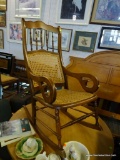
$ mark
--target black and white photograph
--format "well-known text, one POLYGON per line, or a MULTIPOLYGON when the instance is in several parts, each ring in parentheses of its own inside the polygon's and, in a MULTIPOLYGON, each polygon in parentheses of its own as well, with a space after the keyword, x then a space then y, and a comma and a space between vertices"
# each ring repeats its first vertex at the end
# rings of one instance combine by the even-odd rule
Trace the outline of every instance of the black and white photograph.
POLYGON ((42 0, 16 0, 16 6, 15 17, 21 17, 36 18, 40 18, 41 16, 41 10, 42 0))
POLYGON ((64 0, 63 2, 62 0, 61 14, 61 18, 64 19, 73 19, 73 16, 76 16, 76 19, 84 19, 85 10, 86 6, 86 1, 88 0, 64 0))
POLYGON ((57 12, 58 12, 57 17, 57 23, 70 24, 76 24, 87 25, 89 22, 90 16, 92 9, 93 4, 93 0, 89 1, 90 0, 60 0, 58 1, 58 5, 57 12))

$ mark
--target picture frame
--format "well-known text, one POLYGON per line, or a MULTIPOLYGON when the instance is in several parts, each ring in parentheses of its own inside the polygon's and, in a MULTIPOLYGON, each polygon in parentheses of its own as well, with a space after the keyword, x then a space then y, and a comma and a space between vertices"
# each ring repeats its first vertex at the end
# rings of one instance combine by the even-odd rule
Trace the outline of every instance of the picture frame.
POLYGON ((46 31, 42 30, 42 43, 41 40, 41 30, 39 29, 32 29, 32 44, 35 45, 36 43, 36 35, 37 37, 37 41, 38 45, 43 46, 44 46, 45 40, 45 32, 46 31))
POLYGON ((22 43, 22 26, 21 22, 9 22, 8 27, 8 40, 9 42, 22 43))
POLYGON ((57 8, 57 12, 56 23, 65 24, 82 25, 88 25, 89 23, 91 13, 93 4, 93 0, 83 0, 75 1, 74 3, 74 0, 70 2, 69 0, 59 0, 57 6, 58 6, 57 8))
POLYGON ((113 25, 119 25, 120 23, 120 11, 119 13, 120 7, 119 0, 114 1, 114 0, 109 1, 99 0, 95 0, 92 13, 90 23, 102 24, 113 25))
MULTIPOLYGON (((69 29, 61 28, 62 32, 61 31, 62 37, 62 39, 61 46, 62 44, 61 48, 62 46, 62 51, 64 51, 69 52, 70 48, 71 39, 73 30, 71 29, 69 29)), ((57 39, 58 35, 54 33, 53 32, 54 42, 54 49, 56 49, 57 51, 58 47, 58 43, 57 39)), ((48 46, 48 47, 52 49, 52 33, 49 33, 48 46)))
POLYGON ((2 29, 0 29, 0 49, 4 49, 4 34, 2 29))
POLYGON ((15 3, 15 17, 31 18, 39 18, 40 20, 41 16, 42 2, 42 1, 43 0, 16 0, 15 3))
POLYGON ((120 28, 114 27, 103 27, 102 26, 101 31, 98 44, 98 48, 113 50, 120 50, 120 28))
POLYGON ((0 11, 6 11, 7 9, 7 0, 0 0, 0 11))
POLYGON ((6 12, 4 11, 0 11, 0 27, 6 27, 6 12))
POLYGON ((97 32, 93 32, 79 31, 75 31, 75 35, 73 45, 73 50, 77 50, 87 52, 92 52, 93 54, 95 46, 96 42, 97 35, 98 33, 97 32))

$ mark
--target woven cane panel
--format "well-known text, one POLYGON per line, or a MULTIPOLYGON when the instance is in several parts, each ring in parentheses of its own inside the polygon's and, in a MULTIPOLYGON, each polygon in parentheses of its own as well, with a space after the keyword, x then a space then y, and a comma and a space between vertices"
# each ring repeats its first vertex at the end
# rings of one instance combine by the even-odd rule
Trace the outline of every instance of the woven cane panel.
MULTIPOLYGON (((96 96, 90 93, 84 92, 79 92, 63 89, 62 90, 58 90, 57 92, 57 96, 55 102, 52 104, 57 105, 71 104, 72 102, 72 104, 76 102, 79 102, 86 99, 86 100, 90 98, 95 98, 96 100, 96 96)), ((39 97, 43 96, 40 94, 35 95, 38 97, 39 97)))
POLYGON ((28 55, 28 58, 30 66, 31 69, 34 74, 40 76, 44 76, 52 79, 54 83, 64 83, 64 79, 61 66, 60 63, 59 56, 44 52, 45 53, 41 52, 43 53, 35 53, 31 55, 28 55))

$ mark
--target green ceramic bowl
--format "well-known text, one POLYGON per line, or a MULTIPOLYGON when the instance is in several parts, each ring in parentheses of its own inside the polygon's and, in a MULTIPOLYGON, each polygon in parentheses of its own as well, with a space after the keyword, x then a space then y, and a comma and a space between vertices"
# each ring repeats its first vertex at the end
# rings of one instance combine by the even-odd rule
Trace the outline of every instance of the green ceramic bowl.
POLYGON ((22 153, 22 148, 23 144, 27 141, 27 139, 31 137, 26 137, 22 139, 17 143, 15 150, 15 152, 18 157, 22 159, 33 159, 39 154, 40 154, 43 149, 43 143, 41 139, 40 138, 32 137, 32 138, 36 139, 36 140, 38 144, 38 148, 35 154, 31 156, 27 156, 22 153))

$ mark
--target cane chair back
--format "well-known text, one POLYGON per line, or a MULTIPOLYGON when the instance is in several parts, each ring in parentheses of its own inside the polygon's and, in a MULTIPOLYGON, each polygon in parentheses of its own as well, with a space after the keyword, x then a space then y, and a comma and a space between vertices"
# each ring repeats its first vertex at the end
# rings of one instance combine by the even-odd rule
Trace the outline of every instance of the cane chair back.
POLYGON ((97 99, 95 92, 97 91, 99 82, 95 77, 89 74, 84 74, 86 73, 80 74, 70 72, 64 67, 62 59, 61 39, 62 35, 62 29, 59 27, 55 27, 48 25, 41 21, 34 21, 36 22, 29 21, 25 21, 22 17, 22 22, 23 44, 23 50, 26 66, 28 77, 30 82, 32 98, 32 116, 31 118, 29 112, 26 108, 26 111, 31 121, 34 125, 36 129, 39 134, 50 146, 54 148, 57 153, 62 157, 66 157, 64 151, 62 147, 61 138, 65 135, 61 135, 61 130, 69 126, 79 122, 84 119, 90 116, 94 116, 96 120, 95 123, 97 127, 98 123, 98 119, 97 112, 92 111, 88 114, 86 113, 82 116, 75 119, 74 116, 68 113, 67 109, 69 108, 73 109, 79 105, 85 105, 97 99), (69 76, 76 77, 82 86, 85 91, 79 92, 69 90, 68 88, 67 77, 69 76), (53 130, 51 126, 42 121, 42 115, 38 120, 36 117, 37 111, 39 110, 48 116, 48 118, 53 118, 55 122, 56 130, 53 130), (42 126, 47 129, 55 135, 57 139, 58 143, 54 143, 50 138, 46 137, 44 130, 42 130, 40 126, 37 126, 37 121, 40 121, 42 126), (60 120, 60 116, 59 112, 61 111, 71 118, 71 121, 67 122, 63 125, 61 125, 60 120), (93 85, 89 87, 87 84, 88 80, 91 80, 93 85), (54 115, 49 112, 47 108, 54 110, 54 115), (41 103, 43 107, 38 107, 37 102, 41 103), (27 43, 27 38, 25 37, 29 37, 28 44, 27 43), (56 88, 59 86, 63 87, 60 89, 56 88), (38 89, 36 93, 36 85, 38 89))

